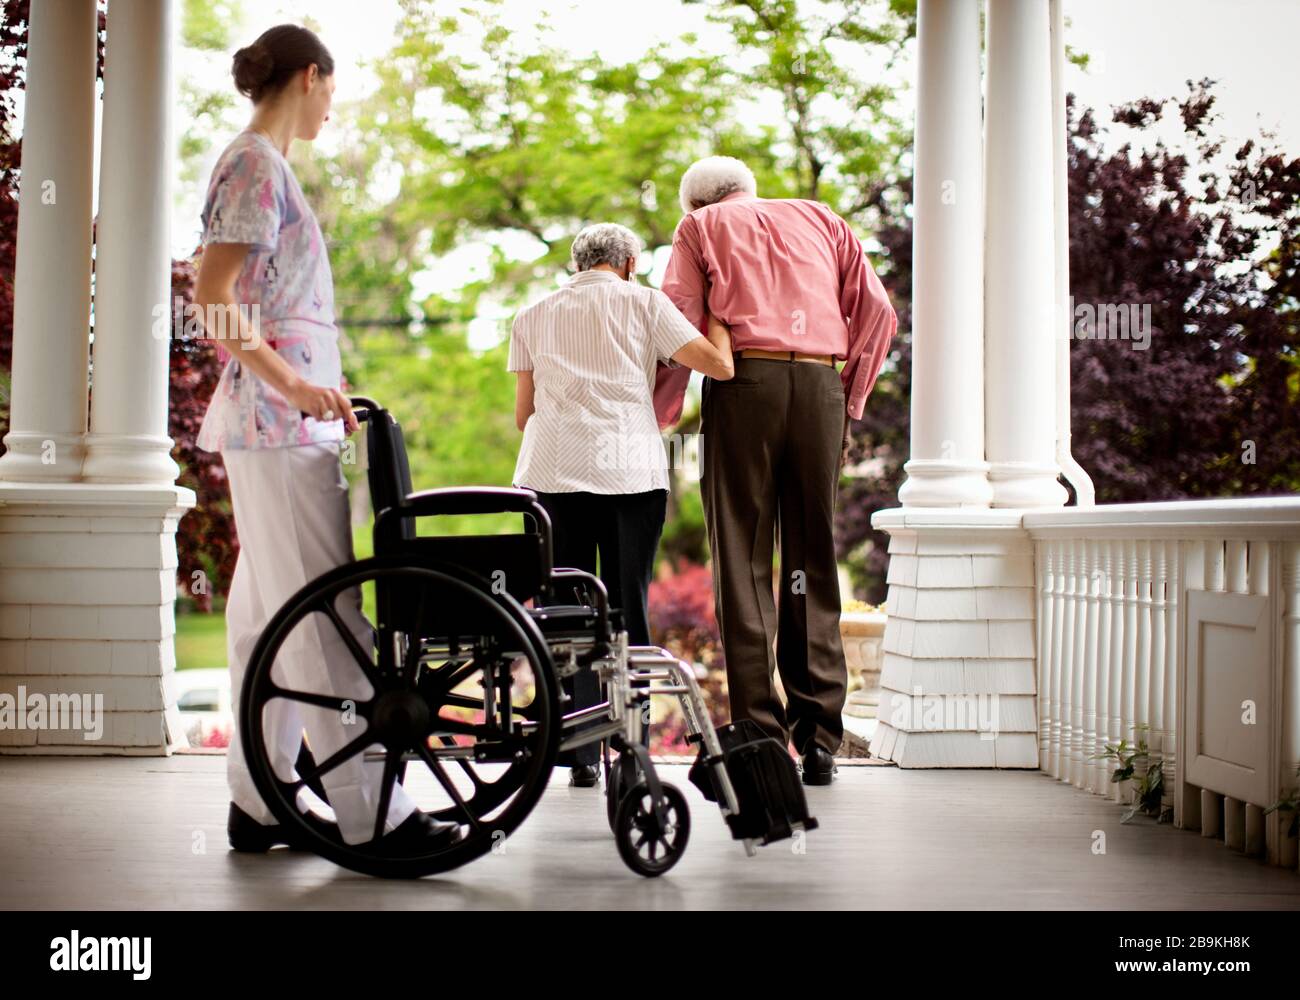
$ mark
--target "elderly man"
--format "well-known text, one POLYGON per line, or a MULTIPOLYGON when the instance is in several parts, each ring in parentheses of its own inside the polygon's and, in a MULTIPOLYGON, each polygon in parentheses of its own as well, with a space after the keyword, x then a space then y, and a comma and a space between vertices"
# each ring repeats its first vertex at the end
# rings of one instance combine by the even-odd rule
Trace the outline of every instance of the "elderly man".
MULTIPOLYGON (((840 598, 833 530, 834 504, 850 419, 859 419, 896 329, 896 314, 849 224, 824 205, 811 200, 758 198, 753 174, 740 160, 711 156, 690 166, 680 182, 680 202, 685 213, 676 231, 662 289, 695 328, 706 331, 709 312, 731 327, 735 356, 735 377, 725 382, 705 378, 702 403, 703 472, 701 488, 712 555, 716 609, 725 653, 732 718, 750 718, 784 745, 793 740, 806 784, 830 784, 835 772, 833 755, 840 745, 847 674, 839 633, 840 598), (779 599, 773 598, 773 551, 778 537, 781 560, 779 599), (772 682, 778 668, 788 703, 783 705, 772 682)), ((654 399, 661 429, 679 420, 689 370, 660 367, 654 399)))
MULTIPOLYGON (((647 591, 664 519, 668 486, 667 457, 656 423, 652 397, 657 361, 670 360, 725 382, 734 369, 725 327, 697 332, 662 292, 635 281, 640 239, 624 226, 606 223, 585 227, 574 239, 571 252, 576 273, 571 282, 518 312, 513 324, 507 368, 517 373, 516 424, 523 433, 513 483, 534 489, 552 521, 554 564, 599 572, 613 606, 620 608, 631 645, 648 645, 647 591)), ((564 755, 574 786, 591 787, 597 783, 597 746, 589 744, 564 755)), ((562 679, 571 712, 599 703, 599 685, 590 671, 562 679)))

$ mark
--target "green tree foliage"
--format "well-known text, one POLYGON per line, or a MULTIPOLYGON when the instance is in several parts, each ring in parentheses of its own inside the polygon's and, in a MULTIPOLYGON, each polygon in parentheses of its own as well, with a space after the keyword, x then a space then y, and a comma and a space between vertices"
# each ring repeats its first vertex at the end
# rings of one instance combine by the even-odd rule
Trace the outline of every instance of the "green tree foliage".
MULTIPOLYGON (((640 233, 650 253, 669 244, 680 213, 676 186, 687 165, 700 156, 716 152, 741 157, 751 166, 765 195, 818 197, 868 226, 896 174, 907 136, 890 110, 896 97, 888 72, 914 25, 914 2, 875 0, 839 5, 780 2, 709 3, 700 9, 729 30, 735 45, 723 51, 706 50, 690 35, 624 63, 564 48, 540 12, 534 31, 504 25, 498 3, 468 0, 458 5, 405 2, 394 48, 378 65, 378 91, 349 105, 343 95, 330 126, 344 130, 343 154, 294 166, 330 240, 340 322, 346 337, 345 367, 353 386, 391 407, 407 429, 415 480, 422 486, 509 481, 518 444, 512 416, 514 380, 504 369, 504 339, 513 309, 553 289, 568 260, 569 241, 581 226, 594 221, 619 221, 640 233), (452 255, 472 245, 482 252, 482 265, 458 287, 428 292, 452 255)), ((670 555, 705 556, 698 499, 692 483, 678 479, 665 544, 670 555)), ((694 430, 698 415, 688 412, 682 430, 694 430)))

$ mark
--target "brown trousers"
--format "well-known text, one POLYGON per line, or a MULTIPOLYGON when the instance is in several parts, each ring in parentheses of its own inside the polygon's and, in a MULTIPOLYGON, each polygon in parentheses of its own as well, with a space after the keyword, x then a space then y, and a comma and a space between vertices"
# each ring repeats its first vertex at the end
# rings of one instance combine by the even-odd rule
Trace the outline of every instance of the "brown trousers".
POLYGON ((847 418, 844 391, 835 368, 814 363, 736 357, 736 378, 726 382, 705 379, 702 403, 702 498, 712 555, 715 602, 725 655, 732 719, 751 719, 777 740, 805 753, 811 740, 834 753, 843 738, 842 713, 847 687, 847 673, 839 631, 840 599, 833 529, 841 444, 847 418), (781 559, 779 597, 773 598, 773 555, 778 539, 781 559), (788 703, 783 706, 772 681, 778 669, 788 703))

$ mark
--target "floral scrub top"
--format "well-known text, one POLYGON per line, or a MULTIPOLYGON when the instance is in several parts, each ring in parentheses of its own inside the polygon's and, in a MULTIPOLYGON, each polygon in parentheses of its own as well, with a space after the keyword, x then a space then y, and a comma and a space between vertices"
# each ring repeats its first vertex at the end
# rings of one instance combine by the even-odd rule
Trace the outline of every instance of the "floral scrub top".
MULTIPOLYGON (((287 160, 269 138, 257 132, 243 131, 224 149, 213 171, 202 212, 204 246, 214 243, 246 243, 252 246, 234 287, 238 303, 256 307, 262 338, 302 377, 312 384, 340 389, 342 376, 334 314, 332 276, 322 233, 287 160)), ((325 422, 304 416, 278 392, 241 366, 237 344, 225 366, 195 441, 199 448, 209 451, 297 446, 342 440, 344 436, 342 419, 325 422)))

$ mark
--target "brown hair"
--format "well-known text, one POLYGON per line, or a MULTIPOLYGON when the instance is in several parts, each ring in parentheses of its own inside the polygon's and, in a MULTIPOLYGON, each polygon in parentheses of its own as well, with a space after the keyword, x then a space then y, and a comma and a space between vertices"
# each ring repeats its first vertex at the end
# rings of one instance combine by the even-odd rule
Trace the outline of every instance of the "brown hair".
POLYGON ((283 24, 268 29, 252 44, 240 49, 233 56, 232 73, 237 89, 256 104, 266 96, 278 93, 297 72, 315 63, 321 76, 331 76, 335 70, 333 58, 315 33, 304 27, 291 24, 283 24))

